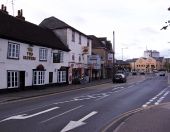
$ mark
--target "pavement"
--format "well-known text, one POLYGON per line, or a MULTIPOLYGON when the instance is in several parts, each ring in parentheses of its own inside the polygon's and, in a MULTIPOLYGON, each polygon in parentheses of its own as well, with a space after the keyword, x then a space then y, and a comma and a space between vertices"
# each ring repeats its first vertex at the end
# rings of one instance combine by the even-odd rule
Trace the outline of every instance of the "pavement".
MULTIPOLYGON (((11 101, 23 99, 35 97, 39 96, 48 95, 56 93, 59 93, 74 90, 85 88, 93 86, 95 86, 103 84, 110 83, 116 86, 117 85, 122 85, 120 84, 113 84, 111 79, 101 79, 99 80, 91 81, 90 83, 82 84, 63 85, 59 86, 48 87, 44 89, 34 89, 24 90, 8 92, 3 93, 5 92, 0 93, 0 103, 3 103, 11 101)), ((137 75, 139 76, 128 76, 127 79, 127 83, 131 83, 146 79, 145 78, 145 76, 137 75)))
POLYGON ((170 120, 170 102, 166 103, 164 103, 159 105, 147 107, 145 108, 141 108, 131 111, 127 112, 120 116, 108 125, 101 131, 104 132, 169 132, 170 130, 170 124, 169 126, 170 120))

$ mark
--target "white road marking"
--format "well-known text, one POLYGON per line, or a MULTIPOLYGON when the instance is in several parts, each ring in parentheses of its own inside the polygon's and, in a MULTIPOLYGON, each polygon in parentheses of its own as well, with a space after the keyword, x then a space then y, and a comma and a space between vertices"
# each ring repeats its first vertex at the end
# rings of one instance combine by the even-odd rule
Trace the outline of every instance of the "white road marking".
POLYGON ((68 113, 75 110, 80 108, 84 106, 85 105, 80 105, 82 106, 79 106, 64 112, 58 115, 52 117, 41 122, 39 123, 45 123, 53 119, 68 113))
POLYGON ((170 91, 167 91, 160 99, 159 97, 159 100, 156 100, 158 101, 154 104, 156 105, 160 104, 163 100, 169 93, 170 91))
POLYGON ((84 117, 77 121, 71 121, 60 131, 62 132, 66 132, 78 127, 79 127, 86 124, 86 123, 82 121, 84 121, 96 114, 99 112, 96 111, 94 111, 90 113, 84 117))
POLYGON ((19 119, 27 119, 41 114, 46 113, 53 110, 60 108, 58 107, 55 107, 48 109, 34 114, 30 115, 25 114, 13 116, 7 118, 0 121, 1 122, 8 121, 6 120, 19 119))
POLYGON ((150 104, 160 96, 165 92, 166 92, 167 88, 163 89, 162 91, 152 98, 147 102, 143 105, 142 106, 142 107, 146 107, 150 104))
POLYGON ((112 89, 113 91, 119 89, 123 89, 125 87, 116 87, 112 89))
POLYGON ((134 86, 136 85, 132 85, 127 88, 135 87, 134 86))

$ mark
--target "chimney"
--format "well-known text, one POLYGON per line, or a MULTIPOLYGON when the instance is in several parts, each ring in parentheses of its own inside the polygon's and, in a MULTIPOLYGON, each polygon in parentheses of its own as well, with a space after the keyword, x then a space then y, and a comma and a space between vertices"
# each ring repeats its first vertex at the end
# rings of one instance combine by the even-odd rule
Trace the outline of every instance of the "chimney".
POLYGON ((5 7, 2 3, 0 11, 4 12, 2 13, 8 14, 6 6, 5 7))
POLYGON ((25 17, 23 17, 23 10, 21 9, 22 10, 18 10, 18 13, 16 17, 17 18, 25 21, 25 17))

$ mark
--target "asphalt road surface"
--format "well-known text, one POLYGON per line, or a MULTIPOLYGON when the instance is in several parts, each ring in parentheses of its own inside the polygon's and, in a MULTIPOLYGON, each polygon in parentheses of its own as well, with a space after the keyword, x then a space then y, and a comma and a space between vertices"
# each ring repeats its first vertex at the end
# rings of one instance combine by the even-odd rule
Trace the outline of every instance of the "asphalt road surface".
POLYGON ((0 132, 68 132, 98 132, 102 130, 109 122, 118 116, 123 113, 137 108, 146 107, 152 105, 157 105, 161 103, 170 101, 170 87, 167 83, 167 77, 159 76, 155 76, 145 79, 147 80, 139 80, 138 82, 113 85, 112 83, 109 83, 77 90, 45 96, 23 100, 19 100, 11 102, 5 103, 0 104, 0 132))

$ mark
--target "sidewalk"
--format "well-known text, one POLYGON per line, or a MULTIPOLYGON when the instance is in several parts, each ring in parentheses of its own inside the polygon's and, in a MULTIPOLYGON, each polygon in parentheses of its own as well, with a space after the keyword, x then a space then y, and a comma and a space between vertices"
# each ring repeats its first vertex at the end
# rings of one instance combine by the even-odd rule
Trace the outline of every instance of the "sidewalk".
MULTIPOLYGON (((88 87, 93 86, 99 85, 107 83, 112 83, 112 80, 110 79, 103 79, 99 80, 96 80, 86 84, 81 84, 73 85, 75 84, 69 85, 60 86, 48 87, 44 89, 38 89, 40 90, 32 89, 23 91, 19 91, 7 93, 1 93, 0 96, 0 103, 6 102, 9 101, 21 99, 35 97, 45 95, 57 93, 59 93, 72 90, 84 88, 88 87)), ((141 76, 130 76, 127 78, 127 82, 130 83, 137 81, 145 79, 141 76)), ((113 85, 115 85, 114 83, 113 85)))
POLYGON ((101 132, 169 132, 170 130, 170 124, 169 126, 170 120, 170 102, 168 103, 162 104, 157 106, 153 106, 145 108, 143 108, 133 111, 124 114, 117 119, 113 122, 106 128, 101 132))

